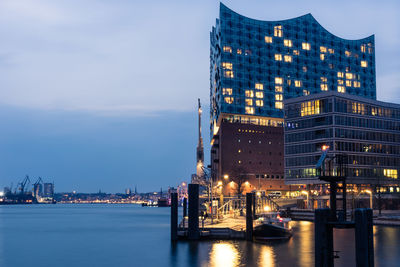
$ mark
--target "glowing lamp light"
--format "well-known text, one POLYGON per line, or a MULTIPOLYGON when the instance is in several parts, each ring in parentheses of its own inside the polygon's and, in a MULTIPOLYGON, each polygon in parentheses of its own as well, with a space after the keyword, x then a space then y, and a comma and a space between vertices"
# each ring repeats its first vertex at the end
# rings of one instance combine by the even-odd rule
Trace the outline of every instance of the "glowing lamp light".
POLYGON ((327 145, 323 145, 322 148, 323 151, 325 151, 329 149, 329 146, 327 145))
POLYGON ((249 184, 248 180, 247 182, 246 180, 245 185, 248 186, 249 184))
POLYGON ((217 185, 220 186, 222 185, 222 181, 218 181, 217 185))
POLYGON ((257 194, 256 192, 257 196, 261 197, 259 196, 261 196, 261 192, 257 192, 257 194))
POLYGON ((184 182, 182 182, 182 186, 186 186, 186 183, 184 182))
POLYGON ((228 179, 229 177, 229 175, 225 174, 224 177, 224 179, 228 179))
POLYGON ((264 211, 268 212, 269 211, 272 209, 268 206, 264 206, 264 211))
POLYGON ((4 192, 0 191, 0 197, 3 197, 4 196, 4 192))

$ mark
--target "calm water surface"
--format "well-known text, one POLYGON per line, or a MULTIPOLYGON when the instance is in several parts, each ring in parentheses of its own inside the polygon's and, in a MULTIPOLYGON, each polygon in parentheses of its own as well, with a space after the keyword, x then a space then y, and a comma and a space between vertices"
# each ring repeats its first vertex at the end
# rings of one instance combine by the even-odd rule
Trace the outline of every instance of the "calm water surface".
MULTIPOLYGON (((242 241, 182 242, 172 245, 170 241, 169 208, 151 208, 132 205, 58 205, 0 206, 0 266, 56 266, 60 267, 67 266, 221 266, 225 267, 236 266, 313 266, 314 262, 313 224, 309 222, 291 222, 295 232, 294 237, 288 241, 259 244, 242 241)), ((400 266, 400 228, 388 227, 374 227, 375 258, 376 266, 400 266)), ((354 234, 352 230, 335 231, 335 250, 339 250, 340 259, 335 261, 335 266, 354 266, 354 234)))

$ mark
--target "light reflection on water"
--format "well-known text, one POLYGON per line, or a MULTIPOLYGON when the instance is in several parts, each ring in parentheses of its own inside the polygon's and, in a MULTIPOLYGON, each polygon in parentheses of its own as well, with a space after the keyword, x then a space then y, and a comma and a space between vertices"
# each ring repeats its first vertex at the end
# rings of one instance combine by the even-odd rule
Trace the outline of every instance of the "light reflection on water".
MULTIPOLYGON (((81 266, 174 266, 228 267, 251 266, 276 266, 303 267, 314 266, 314 224, 310 222, 290 222, 295 235, 289 240, 281 242, 257 243, 242 241, 218 241, 184 242, 170 243, 170 210, 166 208, 145 208, 132 205, 60 205, 15 206, 0 206, 0 267, 34 266, 53 267, 56 262, 58 267, 81 266), (32 264, 32 259, 37 259, 36 265, 32 264), (25 257, 20 257, 22 251, 25 257)), ((375 266, 399 266, 400 258, 400 227, 374 227, 375 266)), ((335 261, 335 266, 352 266, 354 262, 354 230, 341 229, 334 232, 334 248, 339 251, 340 258, 335 261)))
POLYGON ((240 260, 240 255, 237 248, 233 245, 234 244, 224 242, 225 243, 214 243, 211 250, 210 257, 210 266, 215 267, 221 266, 228 267, 234 267, 239 266, 240 260))

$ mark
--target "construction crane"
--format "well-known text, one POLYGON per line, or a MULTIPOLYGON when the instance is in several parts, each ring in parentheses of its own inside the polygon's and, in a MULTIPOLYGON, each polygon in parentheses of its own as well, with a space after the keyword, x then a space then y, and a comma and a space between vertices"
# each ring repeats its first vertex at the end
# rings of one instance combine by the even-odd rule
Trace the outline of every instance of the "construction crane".
POLYGON ((26 176, 23 180, 23 181, 19 183, 19 187, 20 193, 21 195, 25 193, 25 188, 28 187, 29 183, 30 183, 30 179, 28 175, 26 175, 26 176))

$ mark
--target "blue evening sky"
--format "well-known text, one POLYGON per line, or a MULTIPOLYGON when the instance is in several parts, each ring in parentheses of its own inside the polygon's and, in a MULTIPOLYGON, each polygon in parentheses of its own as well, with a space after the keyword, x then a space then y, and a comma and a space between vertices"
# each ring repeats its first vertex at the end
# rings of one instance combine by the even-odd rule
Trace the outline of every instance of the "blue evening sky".
MULTIPOLYGON (((209 100, 209 32, 219 12, 219 1, 208 1, 59 0, 1 0, 0 8, 0 188, 18 182, 28 173, 34 181, 39 175, 46 181, 55 181, 56 191, 95 192, 99 190, 110 192, 122 192, 125 188, 137 186, 140 192, 175 186, 181 181, 188 181, 195 170, 195 155, 197 140, 196 106, 198 96, 207 107, 209 100)), ((238 13, 261 20, 280 20, 311 13, 329 31, 342 38, 358 39, 375 33, 378 100, 400 103, 400 1, 341 1, 222 1, 238 13)), ((203 114, 206 163, 209 159, 208 109, 203 114)))

